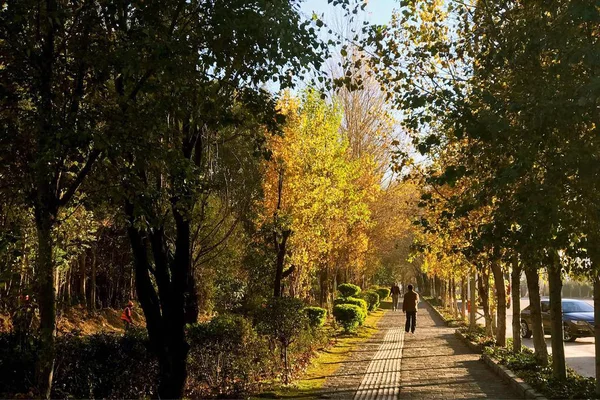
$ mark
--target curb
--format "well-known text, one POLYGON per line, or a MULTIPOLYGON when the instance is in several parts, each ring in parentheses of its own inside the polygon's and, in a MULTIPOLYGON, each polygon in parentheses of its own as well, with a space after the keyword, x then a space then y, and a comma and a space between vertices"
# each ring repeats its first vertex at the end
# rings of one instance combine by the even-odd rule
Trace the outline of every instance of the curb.
MULTIPOLYGON (((494 373, 506 382, 519 394, 526 399, 548 400, 548 399, 538 392, 520 378, 512 371, 508 369, 486 354, 482 354, 484 346, 471 342, 458 328, 455 332, 455 336, 461 340, 471 351, 481 354, 481 361, 494 373)), ((448 326, 450 325, 437 309, 437 308, 425 300, 425 302, 433 312, 437 316, 448 326)))
POLYGON ((481 344, 477 344, 470 341, 459 329, 455 330, 455 336, 461 340, 469 349, 476 353, 482 353, 483 351, 483 347, 481 344))
MULTIPOLYGON (((524 398, 529 399, 547 400, 545 396, 536 391, 529 385, 520 378, 512 371, 508 369, 486 354, 482 354, 481 359, 488 368, 498 376, 508 383, 512 388, 524 398)), ((463 342, 473 351, 477 353, 483 353, 483 346, 472 342, 461 332, 457 329, 455 332, 455 336, 463 342)))
POLYGON ((446 326, 448 326, 448 322, 437 309, 437 308, 430 303, 429 300, 424 300, 424 301, 428 306, 433 313, 441 320, 443 321, 446 326))
POLYGON ((438 310, 436 306, 432 305, 429 301, 430 300, 423 300, 424 303, 426 303, 436 316, 439 317, 442 322, 448 327, 452 327, 456 328, 457 326, 451 323, 456 322, 458 321, 456 320, 447 321, 445 318, 438 310))
POLYGON ((484 353, 480 359, 495 373, 505 381, 524 398, 531 399, 545 400, 547 399, 511 371, 484 353))

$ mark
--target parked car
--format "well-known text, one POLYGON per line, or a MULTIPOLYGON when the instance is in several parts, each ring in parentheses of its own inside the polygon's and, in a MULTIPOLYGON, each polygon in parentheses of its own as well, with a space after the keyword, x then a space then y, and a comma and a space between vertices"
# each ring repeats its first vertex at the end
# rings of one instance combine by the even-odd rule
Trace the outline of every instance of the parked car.
MULTIPOLYGON (((567 342, 575 341, 579 337, 594 337, 594 307, 584 301, 573 299, 562 299, 563 340, 567 342)), ((521 311, 521 336, 525 338, 529 338, 533 335, 530 328, 532 325, 532 321, 530 313, 530 305, 521 311)), ((550 333, 551 328, 550 305, 549 299, 541 299, 541 311, 545 335, 550 333)))

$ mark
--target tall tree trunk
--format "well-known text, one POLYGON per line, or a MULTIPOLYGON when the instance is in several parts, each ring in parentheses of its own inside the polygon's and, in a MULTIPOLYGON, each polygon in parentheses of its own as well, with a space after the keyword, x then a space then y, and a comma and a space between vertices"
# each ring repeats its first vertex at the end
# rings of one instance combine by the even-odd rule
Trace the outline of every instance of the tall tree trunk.
POLYGON ((73 278, 72 277, 72 266, 69 266, 65 273, 65 278, 64 299, 64 306, 67 307, 71 305, 71 282, 73 278))
POLYGON ((458 316, 457 295, 456 297, 456 282, 454 277, 450 279, 451 285, 451 297, 452 303, 451 301, 452 307, 452 314, 454 318, 457 318, 458 316))
POLYGON ((52 253, 53 244, 51 235, 53 223, 53 216, 46 210, 37 211, 36 220, 38 239, 37 269, 38 301, 40 313, 40 349, 37 370, 38 389, 41 397, 50 399, 51 393, 55 355, 56 319, 56 271, 53 260, 52 253))
POLYGON ((328 271, 327 267, 323 267, 320 273, 320 296, 319 300, 321 308, 328 308, 328 298, 329 294, 328 285, 328 271))
POLYGON ((496 344, 502 347, 506 347, 506 291, 504 281, 504 276, 501 265, 498 261, 495 261, 491 264, 494 277, 497 299, 497 323, 496 344))
POLYGON ((558 254, 555 254, 553 265, 548 267, 548 271, 550 298, 551 336, 553 376, 560 380, 566 380, 566 364, 563 337, 562 303, 562 269, 558 258, 558 254))
POLYGON ((521 352, 522 342, 520 332, 520 321, 521 317, 520 310, 520 286, 521 266, 518 260, 518 255, 513 257, 511 277, 511 290, 513 314, 512 319, 513 345, 513 352, 517 353, 521 352))
POLYGON ((40 311, 40 351, 37 369, 37 381, 40 395, 45 398, 50 398, 51 393, 55 355, 56 315, 56 288, 55 283, 56 271, 53 258, 53 252, 52 231, 58 208, 53 174, 47 164, 51 160, 47 159, 53 145, 52 140, 55 136, 55 130, 53 124, 53 90, 55 49, 56 21, 57 4, 55 0, 47 0, 40 3, 39 27, 43 38, 39 62, 40 80, 39 129, 37 133, 36 143, 39 160, 35 173, 36 197, 34 210, 38 236, 37 277, 39 307, 40 311))
MULTIPOLYGON (((158 388, 161 398, 181 398, 187 377, 187 358, 189 347, 185 336, 186 314, 185 299, 196 297, 196 293, 188 285, 189 273, 191 268, 190 245, 190 221, 180 214, 175 201, 172 207, 176 228, 175 256, 169 266, 171 278, 171 291, 170 295, 172 303, 166 314, 166 322, 172 328, 167 330, 167 346, 169 358, 169 369, 166 379, 162 379, 158 388)), ((166 240, 163 239, 163 245, 166 249, 166 240)))
POLYGON ((444 308, 448 307, 448 306, 447 285, 445 280, 444 279, 440 279, 440 291, 442 300, 442 304, 444 308))
POLYGON ((159 364, 159 378, 158 393, 160 398, 181 398, 187 376, 186 361, 189 347, 185 338, 185 296, 190 294, 187 285, 188 270, 191 263, 189 251, 190 245, 189 222, 180 215, 174 201, 173 210, 176 226, 175 256, 169 260, 165 234, 163 228, 155 228, 148 234, 155 267, 152 269, 148 255, 148 239, 134 227, 133 205, 127 202, 125 209, 131 223, 128 231, 133 252, 136 277, 137 295, 145 315, 148 333, 159 364), (152 270, 155 277, 158 295, 148 272, 152 270))
POLYGON ((479 293, 481 299, 481 303, 484 313, 485 324, 486 334, 493 337, 492 317, 490 313, 489 296, 489 273, 486 266, 482 266, 481 271, 478 275, 478 279, 479 293))
POLYGON ((477 308, 478 310, 477 303, 476 290, 477 272, 473 271, 470 278, 470 301, 469 324, 469 330, 476 330, 476 324, 477 308))
POLYGON ((281 209, 284 181, 284 170, 283 168, 278 171, 278 199, 276 209, 273 216, 274 221, 273 234, 273 239, 276 255, 276 267, 275 276, 273 284, 273 289, 274 297, 281 297, 282 293, 282 283, 284 268, 287 241, 291 233, 291 229, 286 229, 281 232, 281 238, 279 232, 281 227, 279 223, 279 213, 281 209))
POLYGON ((467 302, 466 295, 466 281, 463 274, 461 278, 461 316, 463 321, 467 320, 466 319, 466 300, 467 302))
POLYGON ((97 247, 93 245, 92 256, 92 260, 90 280, 89 290, 90 292, 89 297, 89 301, 88 305, 90 310, 95 311, 97 307, 96 301, 97 293, 96 277, 97 271, 96 273, 97 261, 97 247))
POLYGON ((84 252, 81 256, 79 262, 80 271, 79 276, 79 303, 85 306, 87 305, 86 296, 86 279, 87 281, 86 272, 86 253, 84 252))
POLYGON ((288 239, 291 234, 291 230, 287 229, 289 230, 284 230, 281 234, 281 239, 276 231, 274 231, 273 234, 274 245, 276 250, 276 266, 275 277, 273 285, 273 289, 274 297, 281 297, 282 293, 282 282, 284 270, 287 242, 288 239))
POLYGON ((524 268, 527 281, 527 285, 529 294, 530 308, 530 314, 533 326, 529 327, 532 331, 533 335, 534 353, 535 357, 542 366, 548 365, 548 354, 544 334, 542 317, 541 312, 541 305, 539 281, 539 277, 537 269, 532 268, 525 266, 524 268))

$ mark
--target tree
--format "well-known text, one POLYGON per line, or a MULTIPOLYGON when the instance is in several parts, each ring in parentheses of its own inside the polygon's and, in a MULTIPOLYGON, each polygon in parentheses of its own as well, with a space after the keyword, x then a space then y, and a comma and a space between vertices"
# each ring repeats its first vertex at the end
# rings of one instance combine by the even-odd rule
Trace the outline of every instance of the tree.
MULTIPOLYGON (((308 30, 309 22, 302 21, 294 2, 280 1, 275 5, 256 1, 251 8, 246 1, 230 1, 225 4, 195 4, 178 2, 169 18, 162 16, 163 8, 151 9, 159 16, 153 29, 161 33, 155 45, 160 51, 173 52, 177 56, 166 59, 149 57, 148 64, 135 67, 133 76, 147 77, 150 90, 137 94, 136 101, 122 112, 127 134, 113 160, 112 167, 123 180, 123 190, 120 194, 129 223, 128 234, 132 245, 136 275, 137 294, 146 318, 149 335, 160 366, 159 396, 169 398, 180 398, 186 378, 186 360, 188 348, 185 337, 185 323, 195 320, 197 314, 195 280, 192 265, 192 218, 206 208, 206 202, 220 185, 230 184, 228 180, 221 181, 223 164, 211 154, 238 137, 255 145, 257 155, 262 154, 263 133, 276 131, 281 120, 270 95, 257 87, 273 78, 285 86, 291 83, 290 75, 298 75, 308 65, 318 66, 321 61, 320 45, 313 30, 308 30), (140 131, 146 132, 145 141, 139 142, 135 134, 140 131)), ((117 81, 122 93, 136 88, 136 79, 117 81)), ((196 251, 195 258, 218 249, 218 242, 196 251)), ((129 22, 134 25, 140 21, 133 19, 129 22)))
POLYGON ((101 54, 107 53, 108 38, 100 17, 100 10, 90 3, 49 0, 41 3, 32 1, 8 2, 0 12, 0 45, 3 90, 2 103, 2 164, 6 168, 3 172, 14 174, 12 182, 21 186, 17 191, 23 194, 26 206, 32 208, 37 233, 36 290, 40 309, 41 351, 38 368, 38 388, 41 396, 49 398, 54 364, 54 339, 56 332, 56 264, 54 258, 54 233, 60 212, 71 204, 82 183, 92 170, 104 147, 102 120, 106 109, 100 95, 106 84, 107 68, 101 54))
POLYGON ((351 258, 355 260, 355 268, 359 269, 366 239, 364 227, 368 225, 369 213, 365 199, 368 194, 357 185, 358 165, 348 158, 347 140, 339 132, 341 117, 339 108, 320 99, 316 91, 306 91, 301 104, 291 97, 284 97, 280 105, 288 120, 282 137, 272 137, 268 145, 273 155, 265 164, 264 199, 259 224, 271 230, 275 243, 282 243, 282 237, 288 247, 287 256, 278 247, 275 277, 275 290, 279 289, 284 271, 283 261, 287 259, 290 266, 290 292, 295 295, 304 294, 314 275, 319 275, 321 305, 328 302, 331 291, 330 285, 338 269, 348 265, 351 258))

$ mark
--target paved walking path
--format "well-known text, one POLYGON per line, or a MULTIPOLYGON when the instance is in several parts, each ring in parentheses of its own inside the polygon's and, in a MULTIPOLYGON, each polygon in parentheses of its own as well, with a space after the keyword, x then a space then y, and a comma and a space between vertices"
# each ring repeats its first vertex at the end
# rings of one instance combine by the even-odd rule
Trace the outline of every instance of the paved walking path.
POLYGON ((417 329, 415 335, 404 333, 403 329, 405 318, 402 312, 388 311, 377 325, 378 332, 362 346, 353 352, 336 373, 328 379, 323 390, 322 398, 365 400, 427 399, 515 399, 519 397, 510 387, 488 369, 479 359, 480 355, 473 353, 454 336, 454 328, 448 328, 431 313, 426 303, 421 303, 417 317, 417 329))

